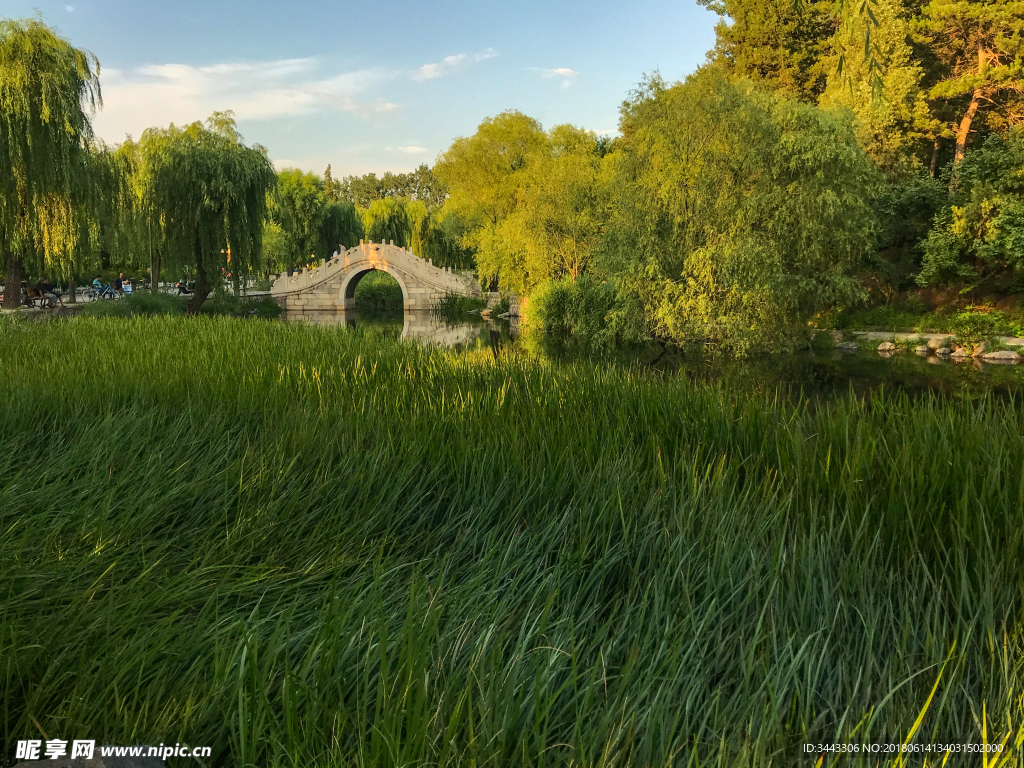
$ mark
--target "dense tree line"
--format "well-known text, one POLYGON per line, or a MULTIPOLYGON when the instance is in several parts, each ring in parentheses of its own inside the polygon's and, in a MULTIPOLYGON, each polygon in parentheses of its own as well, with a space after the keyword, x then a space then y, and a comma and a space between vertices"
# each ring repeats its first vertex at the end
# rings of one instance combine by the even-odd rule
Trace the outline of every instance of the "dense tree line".
POLYGON ((473 250, 459 242, 466 230, 458 217, 442 206, 446 193, 430 168, 423 166, 409 174, 386 174, 381 180, 372 174, 335 181, 329 165, 322 177, 295 169, 287 169, 279 173, 277 189, 271 200, 271 215, 264 228, 265 264, 268 271, 290 271, 299 266, 331 256, 334 252, 355 246, 363 239, 374 242, 393 242, 438 265, 461 269, 472 269, 475 263, 473 250))
POLYGON ((696 341, 736 349, 790 346, 815 315, 880 297, 890 300, 920 286, 938 286, 957 296, 1024 291, 1024 127, 1024 3, 1001 0, 878 0, 858 12, 836 13, 843 3, 805 0, 701 0, 722 16, 708 64, 684 82, 669 85, 656 76, 642 83, 621 107, 620 136, 610 144, 565 125, 546 132, 526 115, 507 113, 483 122, 474 136, 455 141, 434 170, 450 192, 445 208, 458 213, 468 228, 461 241, 476 250, 480 275, 506 290, 530 296, 534 323, 607 341, 655 336, 683 343, 696 341))
POLYGON ((86 270, 102 267, 115 251, 122 263, 146 262, 156 283, 163 267, 192 272, 197 286, 189 311, 196 312, 225 269, 253 271, 262 256, 262 232, 270 192, 276 187, 276 177, 264 148, 245 146, 230 113, 215 114, 204 124, 146 130, 138 144, 130 140, 113 150, 92 137, 91 114, 100 101, 97 60, 92 55, 73 47, 37 20, 0 22, 0 183, 0 242, 5 268, 4 307, 20 305, 22 278, 41 277, 71 281, 86 270))
POLYGON ((440 265, 476 270, 484 286, 530 298, 532 323, 607 342, 652 337, 740 349, 789 346, 816 315, 878 296, 891 301, 922 285, 966 295, 1024 292, 1024 2, 1000 0, 878 0, 854 12, 832 0, 700 0, 722 17, 708 63, 682 83, 667 83, 656 75, 643 81, 622 105, 618 137, 611 140, 565 124, 547 130, 527 115, 511 111, 483 121, 473 135, 456 140, 431 169, 336 179, 329 165, 322 176, 293 169, 274 173, 263 147, 245 145, 229 112, 189 126, 151 130, 113 149, 92 138, 90 117, 100 102, 98 62, 35 21, 0 24, 0 250, 6 271, 8 307, 24 274, 67 279, 116 262, 145 268, 156 283, 162 274, 188 272, 201 285, 219 285, 225 278, 292 270, 365 240, 395 242, 440 265))

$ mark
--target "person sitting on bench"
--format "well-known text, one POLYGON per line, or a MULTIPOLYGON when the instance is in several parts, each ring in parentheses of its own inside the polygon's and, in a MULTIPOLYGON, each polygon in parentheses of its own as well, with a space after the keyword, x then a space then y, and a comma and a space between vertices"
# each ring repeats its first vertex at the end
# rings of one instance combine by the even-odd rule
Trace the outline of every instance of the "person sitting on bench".
POLYGON ((192 295, 192 291, 188 289, 183 281, 180 281, 174 284, 178 288, 179 295, 192 295))
POLYGON ((29 306, 35 306, 36 301, 39 301, 41 305, 45 303, 45 299, 43 296, 41 291, 34 285, 23 284, 25 292, 25 304, 29 306))
POLYGON ((36 285, 35 288, 40 291, 42 295, 51 307, 58 303, 63 306, 62 298, 60 294, 53 285, 48 282, 44 276, 36 285))

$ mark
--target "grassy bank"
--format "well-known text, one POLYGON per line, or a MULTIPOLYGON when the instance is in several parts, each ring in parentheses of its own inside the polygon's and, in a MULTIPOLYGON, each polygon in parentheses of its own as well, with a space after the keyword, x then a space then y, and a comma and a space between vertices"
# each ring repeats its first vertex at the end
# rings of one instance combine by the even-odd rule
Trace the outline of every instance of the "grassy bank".
POLYGON ((980 741, 999 739, 1021 726, 1024 553, 1024 413, 1013 404, 891 400, 845 401, 812 409, 674 378, 588 365, 555 366, 484 351, 460 356, 336 329, 213 318, 136 318, 0 324, 0 689, 3 744, 47 734, 117 744, 175 742, 212 746, 217 766, 470 765, 795 765, 803 742, 904 740, 919 720, 918 740, 980 741))
POLYGON ((858 330, 930 333, 949 333, 963 339, 978 340, 996 336, 1024 336, 1024 321, 1019 312, 1009 313, 992 310, 984 307, 960 309, 946 307, 941 311, 932 312, 903 307, 878 306, 870 309, 838 314, 825 318, 825 325, 841 329, 858 330))
MULTIPOLYGON (((86 302, 82 307, 81 312, 84 316, 101 317, 122 317, 168 315, 185 315, 189 301, 189 297, 164 294, 139 293, 114 301, 96 301, 86 302)), ((266 317, 276 317, 282 310, 270 297, 236 297, 232 294, 213 295, 202 305, 201 313, 211 315, 243 315, 254 314, 266 317)))

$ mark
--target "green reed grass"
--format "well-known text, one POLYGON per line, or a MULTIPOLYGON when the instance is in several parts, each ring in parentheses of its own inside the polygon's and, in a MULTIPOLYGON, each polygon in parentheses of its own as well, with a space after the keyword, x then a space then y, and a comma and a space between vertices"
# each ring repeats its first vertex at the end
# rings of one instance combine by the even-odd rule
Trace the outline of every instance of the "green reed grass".
POLYGON ((5 746, 20 738, 93 738, 111 744, 174 742, 213 746, 216 766, 706 766, 811 764, 798 751, 803 742, 904 740, 961 740, 1017 741, 1023 713, 1024 415, 1016 403, 881 399, 815 406, 608 366, 547 364, 513 354, 451 353, 341 329, 212 318, 157 317, 0 324, 0 732, 5 746))

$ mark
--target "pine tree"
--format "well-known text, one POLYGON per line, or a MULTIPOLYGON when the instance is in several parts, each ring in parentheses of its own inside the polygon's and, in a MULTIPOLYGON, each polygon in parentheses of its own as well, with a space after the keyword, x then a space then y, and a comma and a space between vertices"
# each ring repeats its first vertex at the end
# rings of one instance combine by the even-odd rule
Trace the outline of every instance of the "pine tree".
POLYGON ((923 9, 922 18, 914 25, 919 38, 929 46, 945 69, 944 75, 930 90, 930 97, 960 105, 960 115, 956 131, 956 163, 961 162, 966 154, 968 141, 974 122, 978 116, 1004 100, 1024 93, 1024 3, 1019 0, 933 0, 923 9))
POLYGON ((825 88, 829 69, 827 62, 831 53, 830 42, 839 22, 832 12, 834 4, 831 0, 802 0, 798 4, 791 0, 697 0, 701 4, 717 13, 723 18, 716 27, 716 47, 708 56, 731 74, 767 84, 780 91, 797 97, 806 102, 815 103, 825 88))
POLYGON ((904 4, 898 0, 877 0, 873 9, 875 20, 871 33, 874 48, 881 62, 877 69, 863 55, 868 20, 858 16, 847 18, 831 42, 831 47, 844 62, 842 70, 833 65, 828 78, 828 86, 819 103, 824 107, 841 106, 849 108, 856 116, 858 141, 879 167, 890 173, 905 170, 915 150, 924 149, 926 141, 942 134, 942 125, 930 115, 922 81, 924 73, 909 40, 910 19, 906 18, 904 4), (875 81, 876 73, 881 83, 880 94, 875 81))

